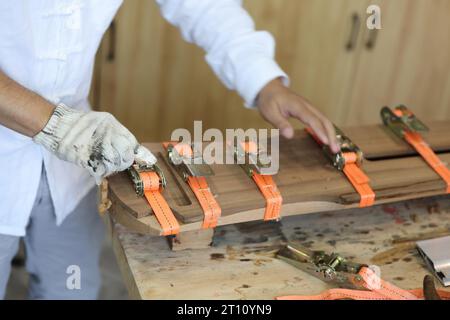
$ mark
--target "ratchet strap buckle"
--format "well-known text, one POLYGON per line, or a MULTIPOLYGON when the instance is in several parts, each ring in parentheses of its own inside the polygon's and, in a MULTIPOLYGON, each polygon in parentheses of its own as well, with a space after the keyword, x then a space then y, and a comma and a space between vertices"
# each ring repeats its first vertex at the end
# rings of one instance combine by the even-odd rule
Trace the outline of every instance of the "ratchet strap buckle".
POLYGON ((133 183, 136 194, 140 196, 144 196, 152 209, 154 214, 162 229, 161 234, 165 236, 175 235, 179 232, 180 226, 171 209, 161 193, 166 186, 166 180, 162 170, 155 164, 151 166, 144 166, 135 163, 127 170, 133 183))
POLYGON ((193 147, 189 144, 176 142, 163 143, 163 145, 167 151, 168 158, 170 163, 178 173, 188 184, 202 207, 204 214, 204 219, 202 225, 202 229, 215 228, 221 215, 221 209, 210 189, 206 180, 206 177, 213 176, 214 172, 210 166, 204 162, 203 158, 199 152, 195 152, 193 147))
POLYGON ((412 113, 407 107, 402 105, 397 107, 393 111, 388 107, 383 107, 380 112, 383 123, 398 137, 403 140, 408 132, 426 132, 430 129, 412 113))
POLYGON ((264 221, 280 220, 281 216, 282 197, 272 176, 278 172, 272 170, 270 164, 261 163, 261 157, 264 156, 269 159, 265 150, 259 149, 255 142, 251 141, 240 143, 235 139, 234 152, 235 159, 248 176, 252 178, 260 190, 266 201, 266 207, 264 217, 264 221))
POLYGON ((309 274, 320 279, 325 282, 334 284, 342 288, 361 290, 365 290, 365 288, 358 285, 359 281, 357 281, 359 272, 363 267, 367 267, 366 265, 350 262, 341 256, 335 253, 328 254, 323 251, 313 251, 298 245, 290 244, 278 251, 276 257, 309 274))
POLYGON ((306 130, 322 148, 325 155, 336 169, 343 172, 351 183, 360 196, 360 208, 371 206, 375 203, 375 194, 369 184, 370 180, 368 176, 361 169, 364 156, 362 150, 348 137, 338 128, 335 125, 336 137, 340 147, 340 152, 334 154, 328 146, 323 144, 320 140, 314 133, 311 128, 306 128, 306 130))
POLYGON ((439 158, 419 133, 429 131, 429 128, 421 121, 405 106, 399 106, 392 110, 388 107, 381 108, 381 117, 384 124, 398 137, 409 143, 422 157, 435 172, 443 179, 446 184, 446 193, 450 195, 450 171, 446 164, 439 159, 439 158))
POLYGON ((155 164, 151 166, 141 165, 134 163, 128 170, 129 175, 133 183, 136 194, 140 196, 144 196, 144 183, 140 173, 153 172, 160 178, 159 179, 160 190, 165 189, 167 183, 165 176, 163 172, 158 165, 155 164))

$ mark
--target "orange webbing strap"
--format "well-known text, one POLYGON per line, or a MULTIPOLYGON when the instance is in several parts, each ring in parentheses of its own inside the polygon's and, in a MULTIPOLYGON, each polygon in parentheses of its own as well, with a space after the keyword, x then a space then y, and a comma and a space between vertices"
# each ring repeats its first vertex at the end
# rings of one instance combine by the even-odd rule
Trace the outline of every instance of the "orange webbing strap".
POLYGON ((266 200, 266 207, 264 217, 264 221, 276 220, 280 219, 281 208, 282 202, 282 197, 271 175, 264 175, 253 173, 252 177, 258 187, 266 200))
MULTIPOLYGON (((277 297, 276 300, 337 300, 341 299, 364 300, 419 300, 424 299, 424 294, 422 289, 409 290, 405 290, 398 287, 381 279, 370 269, 364 266, 359 273, 359 280, 354 280, 359 285, 365 287, 368 291, 345 289, 330 289, 318 295, 308 296, 302 296, 298 295, 277 297)), ((440 290, 436 290, 441 298, 446 300, 450 300, 450 292, 440 290)))
POLYGON ((429 146, 423 139, 419 133, 411 132, 406 132, 404 136, 405 140, 418 152, 429 165, 445 182, 447 186, 446 189, 446 193, 450 193, 450 171, 446 164, 442 162, 439 158, 429 146))
POLYGON ((368 177, 360 168, 356 163, 357 159, 355 153, 351 152, 352 153, 343 153, 346 163, 343 170, 344 173, 352 184, 355 189, 360 195, 360 208, 371 206, 375 203, 375 194, 369 184, 370 180, 368 177))
MULTIPOLYGON (((205 177, 192 177, 188 177, 187 182, 193 192, 198 200, 203 210, 204 214, 204 218, 202 226, 202 229, 215 228, 221 215, 221 209, 210 189, 208 185, 205 177)), ((163 146, 167 149, 168 145, 172 144, 177 151, 181 156, 192 157, 193 152, 191 147, 189 145, 175 142, 171 143, 163 143, 163 146)))
MULTIPOLYGON (((278 220, 280 219, 282 202, 282 197, 274 181, 272 176, 268 175, 264 175, 253 173, 252 177, 258 187, 263 195, 266 201, 266 207, 264 217, 264 221, 278 220)), ((258 149, 257 145, 253 141, 247 142, 241 144, 245 152, 250 153, 257 153, 258 149)))
POLYGON ((140 177, 143 182, 144 191, 144 195, 151 207, 154 213, 156 218, 161 226, 162 230, 161 235, 167 236, 168 235, 174 235, 178 233, 180 228, 179 224, 169 206, 163 197, 160 192, 160 179, 157 173, 153 172, 140 172, 140 177))
MULTIPOLYGON (((447 186, 446 193, 450 193, 450 171, 446 165, 439 158, 424 140, 420 134, 416 132, 407 131, 404 135, 404 139, 417 151, 430 166, 445 182, 447 186)), ((403 111, 397 109, 392 112, 399 117, 404 116, 403 111)))
MULTIPOLYGON (((369 184, 370 180, 367 175, 363 172, 357 164, 357 157, 356 153, 352 152, 343 153, 345 160, 345 165, 343 171, 355 189, 360 195, 360 208, 371 206, 375 203, 375 194, 369 184)), ((319 145, 323 145, 320 139, 314 133, 311 128, 305 128, 306 132, 310 134, 313 138, 319 145)))
POLYGON ((217 226, 218 220, 221 215, 221 209, 210 189, 208 185, 205 177, 189 177, 187 182, 191 188, 198 200, 203 210, 204 214, 204 218, 202 226, 205 229, 210 228, 214 228, 217 226))

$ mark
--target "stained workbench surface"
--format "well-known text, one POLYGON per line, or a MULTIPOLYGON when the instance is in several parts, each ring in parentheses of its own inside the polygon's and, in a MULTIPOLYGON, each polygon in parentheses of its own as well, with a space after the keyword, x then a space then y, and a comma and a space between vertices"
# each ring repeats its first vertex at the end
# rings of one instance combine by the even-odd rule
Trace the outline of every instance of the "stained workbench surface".
POLYGON ((382 278, 404 289, 421 288, 424 275, 430 273, 415 248, 415 241, 450 235, 450 196, 444 196, 370 208, 288 217, 277 223, 254 222, 220 227, 216 229, 214 245, 210 249, 175 252, 170 251, 166 239, 134 233, 115 223, 108 216, 106 220, 110 228, 114 249, 131 298, 146 299, 271 299, 281 295, 302 294, 309 295, 316 294, 331 287, 321 281, 275 258, 274 254, 287 241, 294 241, 311 249, 336 252, 353 261, 380 266, 382 278))

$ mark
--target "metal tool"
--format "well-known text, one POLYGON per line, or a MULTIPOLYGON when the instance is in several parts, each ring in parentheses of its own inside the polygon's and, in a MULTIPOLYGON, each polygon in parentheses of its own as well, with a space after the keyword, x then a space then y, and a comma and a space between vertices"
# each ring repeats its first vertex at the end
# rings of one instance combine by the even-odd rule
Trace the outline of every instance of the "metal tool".
POLYGON ((370 178, 366 175, 362 169, 362 164, 364 156, 362 150, 348 137, 338 128, 335 125, 336 138, 340 146, 340 151, 337 153, 333 153, 329 146, 325 145, 317 136, 309 126, 306 130, 321 147, 325 155, 336 169, 343 172, 360 196, 360 203, 359 205, 361 208, 371 206, 375 203, 376 194, 375 193, 370 185, 370 178))
POLYGON ((273 170, 270 161, 267 163, 262 163, 261 158, 263 157, 270 160, 272 158, 268 155, 267 151, 259 147, 253 142, 249 142, 239 143, 236 138, 234 146, 234 155, 236 161, 246 173, 250 177, 252 177, 254 173, 258 174, 267 175, 273 175, 277 174, 277 171, 273 170), (245 145, 249 148, 244 148, 245 145))
POLYGON ((151 166, 141 165, 134 163, 128 170, 129 175, 133 183, 135 190, 136 194, 140 196, 144 196, 144 185, 139 173, 148 172, 155 172, 159 176, 160 180, 160 187, 164 189, 166 186, 166 180, 163 172, 158 165, 155 164, 151 166))
POLYGON ((356 164, 361 167, 363 160, 364 156, 362 150, 347 136, 337 127, 335 125, 336 137, 341 150, 337 153, 335 155, 327 145, 323 145, 322 147, 326 156, 330 159, 334 167, 341 171, 344 169, 346 162, 344 155, 344 153, 356 153, 356 164))
POLYGON ((359 167, 361 166, 364 158, 364 155, 362 151, 349 137, 344 134, 342 130, 335 126, 336 138, 338 143, 340 147, 340 152, 336 153, 333 153, 328 145, 323 144, 318 137, 317 137, 310 127, 306 129, 309 134, 316 140, 321 147, 325 155, 331 162, 334 167, 340 171, 343 171, 346 164, 346 159, 344 155, 350 153, 354 153, 356 158, 355 164, 359 167))
POLYGON ((421 121, 405 106, 401 105, 392 110, 388 107, 383 107, 380 112, 383 123, 398 137, 402 139, 404 138, 406 132, 426 132, 430 129, 421 121))
POLYGON ((204 177, 213 176, 214 172, 210 166, 204 162, 201 153, 195 151, 193 146, 185 146, 191 149, 189 154, 181 154, 174 145, 169 143, 167 147, 167 153, 169 161, 180 175, 186 182, 189 177, 204 177))
POLYGON ((408 109, 404 106, 400 106, 392 110, 386 107, 381 110, 381 116, 384 123, 396 136, 404 140, 415 149, 415 150, 427 163, 444 181, 446 185, 445 193, 450 194, 450 170, 445 162, 442 161, 424 139, 420 133, 429 130, 427 126, 423 123, 408 109))
POLYGON ((341 256, 335 253, 328 254, 323 251, 313 251, 298 245, 289 244, 277 253, 277 258, 278 258, 328 283, 332 283, 342 288, 362 290, 368 290, 362 286, 359 286, 360 280, 359 271, 367 265, 349 262, 341 256))

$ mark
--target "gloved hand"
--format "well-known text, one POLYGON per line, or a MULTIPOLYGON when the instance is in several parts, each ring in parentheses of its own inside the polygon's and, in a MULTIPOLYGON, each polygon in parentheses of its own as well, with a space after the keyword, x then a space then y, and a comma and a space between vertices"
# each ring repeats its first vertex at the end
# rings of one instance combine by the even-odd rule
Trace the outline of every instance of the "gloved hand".
POLYGON ((60 104, 55 109, 46 126, 32 139, 37 143, 45 147, 59 158, 76 164, 87 169, 96 180, 97 184, 101 183, 101 179, 115 172, 126 170, 135 162, 145 165, 152 165, 157 162, 155 156, 146 148, 140 145, 132 134, 110 114, 105 112, 82 112, 60 104))

